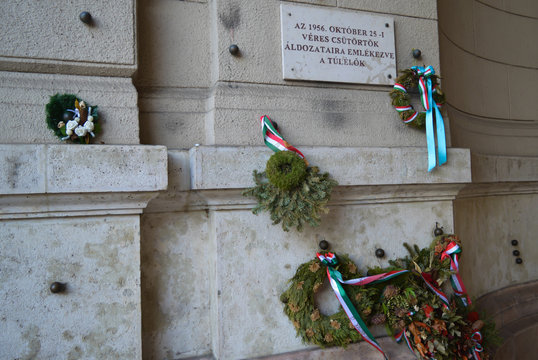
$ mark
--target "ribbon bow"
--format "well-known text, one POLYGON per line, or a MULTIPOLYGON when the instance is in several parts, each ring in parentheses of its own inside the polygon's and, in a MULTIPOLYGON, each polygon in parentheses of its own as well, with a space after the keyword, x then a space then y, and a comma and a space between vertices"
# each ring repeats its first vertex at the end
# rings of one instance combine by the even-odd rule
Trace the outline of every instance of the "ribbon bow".
POLYGON ((477 360, 481 360, 479 353, 483 351, 483 348, 481 344, 482 340, 482 335, 479 331, 475 331, 471 337, 472 342, 473 340, 474 345, 471 352, 474 359, 477 360))
POLYGON ((266 146, 275 152, 284 151, 290 151, 294 152, 305 161, 305 162, 308 167, 308 163, 304 156, 301 152, 286 141, 278 131, 273 123, 269 117, 265 115, 260 117, 262 132, 266 146))
POLYGON ((426 111, 426 131, 428 155, 428 171, 433 170, 436 166, 436 159, 435 138, 433 120, 435 111, 435 113, 437 136, 437 149, 439 161, 439 166, 447 162, 446 143, 446 139, 443 119, 440 111, 437 105, 433 100, 432 90, 433 91, 431 78, 435 73, 435 72, 432 66, 425 67, 414 66, 411 68, 419 77, 418 87, 421 95, 421 102, 426 111))
POLYGON ((452 286, 456 295, 460 298, 465 306, 471 305, 471 301, 468 295, 463 282, 459 274, 459 269, 458 254, 462 251, 460 246, 456 242, 452 241, 448 245, 446 249, 441 256, 441 261, 446 258, 450 258, 451 262, 450 268, 454 272, 451 276, 451 280, 452 286))
POLYGON ((321 254, 317 252, 317 256, 321 262, 327 266, 327 274, 332 288, 339 301, 346 313, 350 321, 366 342, 373 346, 384 355, 385 359, 387 358, 383 350, 368 329, 366 325, 359 315, 357 311, 342 287, 342 284, 353 285, 360 285, 375 284, 386 281, 400 275, 408 272, 408 270, 396 270, 381 274, 353 279, 347 280, 343 280, 341 273, 334 268, 338 263, 338 262, 334 253, 321 254))

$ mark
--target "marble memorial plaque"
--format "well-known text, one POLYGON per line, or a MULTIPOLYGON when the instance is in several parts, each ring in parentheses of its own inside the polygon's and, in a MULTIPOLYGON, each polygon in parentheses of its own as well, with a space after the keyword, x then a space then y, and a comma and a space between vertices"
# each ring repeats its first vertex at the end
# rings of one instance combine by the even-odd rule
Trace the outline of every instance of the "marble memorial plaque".
POLYGON ((288 4, 281 4, 281 31, 283 75, 284 79, 335 82, 392 85, 396 76, 396 62, 393 18, 352 11, 348 11, 332 8, 307 6, 288 4))

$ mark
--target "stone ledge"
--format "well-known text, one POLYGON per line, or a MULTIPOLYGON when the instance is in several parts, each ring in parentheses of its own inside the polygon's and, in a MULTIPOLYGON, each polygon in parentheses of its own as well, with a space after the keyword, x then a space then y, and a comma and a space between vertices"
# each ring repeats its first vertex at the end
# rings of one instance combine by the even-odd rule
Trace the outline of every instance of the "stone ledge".
MULTIPOLYGON (((453 200, 458 193, 470 180, 470 153, 464 149, 449 149, 449 163, 429 174, 426 169, 426 156, 425 149, 415 148, 373 148, 304 147, 304 153, 314 165, 319 165, 322 171, 328 171, 340 184, 334 192, 329 206, 342 205, 419 201, 453 200), (381 166, 386 160, 390 167, 381 166)), ((162 212, 213 209, 243 209, 252 208, 255 204, 254 199, 246 198, 241 195, 242 190, 255 185, 251 174, 254 169, 263 170, 267 160, 272 152, 263 146, 219 147, 199 146, 189 150, 168 150, 169 174, 168 189, 151 202, 145 212, 162 212)))
MULTIPOLYGON (((471 182, 471 166, 470 153, 468 149, 448 149, 448 163, 428 173, 427 168, 427 154, 425 148, 405 147, 390 148, 362 147, 301 147, 302 152, 312 165, 318 166, 323 171, 327 171, 342 186, 392 185, 401 184, 434 184, 467 183, 471 182)), ((253 185, 252 172, 255 168, 260 171, 264 169, 267 159, 272 155, 272 151, 262 146, 215 147, 207 146, 200 146, 190 149, 191 179, 191 189, 197 190, 247 188, 253 185)))
POLYGON ((68 145, 4 145, 0 146, 0 218, 18 218, 64 216, 78 216, 86 214, 140 213, 150 200, 167 187, 167 152, 165 146, 154 146, 68 145))
MULTIPOLYGON (((283 354, 260 357, 253 359, 260 360, 316 360, 329 359, 352 360, 384 360, 383 355, 366 342, 363 341, 358 343, 349 345, 346 350, 340 347, 323 349, 317 348, 297 351, 283 354)), ((409 360, 415 360, 416 358, 404 344, 397 344, 394 339, 385 336, 377 339, 377 340, 390 359, 409 360)))

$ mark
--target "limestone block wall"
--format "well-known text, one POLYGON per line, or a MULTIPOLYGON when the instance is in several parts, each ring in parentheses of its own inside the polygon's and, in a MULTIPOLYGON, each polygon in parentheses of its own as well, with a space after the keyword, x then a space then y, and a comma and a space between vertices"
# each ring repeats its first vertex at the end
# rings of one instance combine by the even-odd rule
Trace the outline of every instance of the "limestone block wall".
MULTIPOLYGON (((142 263, 143 355, 148 359, 196 358, 237 359, 270 356, 280 360, 280 354, 303 350, 305 356, 350 356, 359 350, 372 359, 380 357, 363 343, 346 350, 321 350, 303 345, 295 335, 295 330, 283 312, 279 297, 298 265, 314 257, 320 240, 327 239, 333 252, 349 254, 362 271, 369 266, 386 266, 388 259, 405 255, 404 241, 426 247, 432 239, 431 232, 437 222, 444 224, 447 232, 453 229, 452 202, 456 194, 470 179, 470 156, 466 149, 450 149, 451 164, 435 174, 428 174, 423 159, 426 150, 413 148, 352 148, 304 147, 304 152, 311 162, 330 172, 340 183, 332 198, 329 214, 324 217, 320 227, 287 232, 272 224, 267 214, 253 215, 250 211, 255 204, 252 199, 241 196, 242 189, 252 186, 251 173, 253 169, 262 169, 272 152, 264 147, 216 147, 200 146, 187 151, 169 150, 169 189, 151 202, 142 217, 142 263), (379 259, 373 255, 377 247, 385 250, 387 258, 379 259)), ((336 311, 339 306, 328 288, 320 306, 327 314, 336 311)), ((383 343, 392 355, 403 359, 410 355, 405 348, 391 345, 391 339, 382 339, 383 343)))
POLYGON ((532 86, 538 79, 538 46, 536 46, 536 34, 538 30, 538 4, 532 0, 504 1, 491 1, 439 0, 439 32, 441 61, 446 79, 443 83, 447 95, 448 109, 451 120, 452 139, 454 146, 471 148, 476 153, 510 156, 538 156, 538 147, 536 141, 538 134, 538 106, 535 100, 538 94, 532 86))
POLYGON ((166 148, 160 146, 56 145, 36 144, 1 144, 0 149, 0 300, 0 359, 36 359, 55 358, 84 359, 141 359, 140 225, 140 214, 149 201, 167 186, 166 148), (54 282, 66 283, 66 290, 55 294, 49 289, 54 282))
POLYGON ((111 2, 102 0, 90 2, 78 0, 65 2, 32 0, 23 2, 8 0, 0 3, 0 143, 18 144, 23 143, 57 143, 61 142, 45 125, 45 106, 54 93, 73 93, 93 105, 98 105, 103 133, 96 139, 96 143, 115 144, 139 144, 137 93, 130 78, 137 68, 136 14, 135 0, 127 0, 111 2), (88 11, 92 16, 92 22, 88 25, 79 20, 79 13, 88 11))
POLYGON ((416 64, 410 53, 413 48, 421 48, 423 55, 421 62, 433 65, 439 73, 439 62, 436 1, 409 1, 404 4, 391 1, 282 1, 274 0, 158 1, 140 0, 138 4, 140 44, 139 48, 140 62, 135 82, 140 95, 140 123, 142 144, 164 144, 172 148, 191 148, 194 144, 215 145, 259 145, 259 131, 256 121, 260 115, 267 114, 278 122, 288 139, 295 145, 341 146, 423 146, 424 138, 422 132, 405 129, 398 120, 388 98, 388 86, 291 81, 282 79, 280 33, 280 4, 293 3, 394 17, 395 22, 397 67, 401 70, 416 64), (241 56, 234 57, 227 50, 231 44, 238 44, 241 56))

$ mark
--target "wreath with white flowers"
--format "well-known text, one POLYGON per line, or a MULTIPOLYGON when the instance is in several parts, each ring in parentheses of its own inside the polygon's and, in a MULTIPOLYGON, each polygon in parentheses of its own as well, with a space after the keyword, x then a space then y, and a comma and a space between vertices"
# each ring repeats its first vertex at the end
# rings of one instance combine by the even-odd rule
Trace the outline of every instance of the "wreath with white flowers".
POLYGON ((100 131, 99 117, 97 111, 97 106, 92 106, 81 100, 77 96, 70 94, 56 94, 51 97, 49 102, 46 106, 46 121, 49 128, 63 141, 69 140, 83 144, 88 144, 91 138, 94 138, 100 131))
MULTIPOLYGON (((423 111, 419 112, 414 109, 410 102, 410 97, 408 91, 418 89, 420 74, 413 69, 407 69, 402 71, 402 75, 397 78, 393 88, 389 94, 392 100, 392 104, 398 113, 401 119, 406 125, 420 129, 425 129, 426 113, 423 111)), ((439 76, 435 75, 431 75, 430 77, 432 81, 432 94, 433 100, 437 105, 439 107, 445 103, 445 95, 441 90, 438 83, 439 76)))

